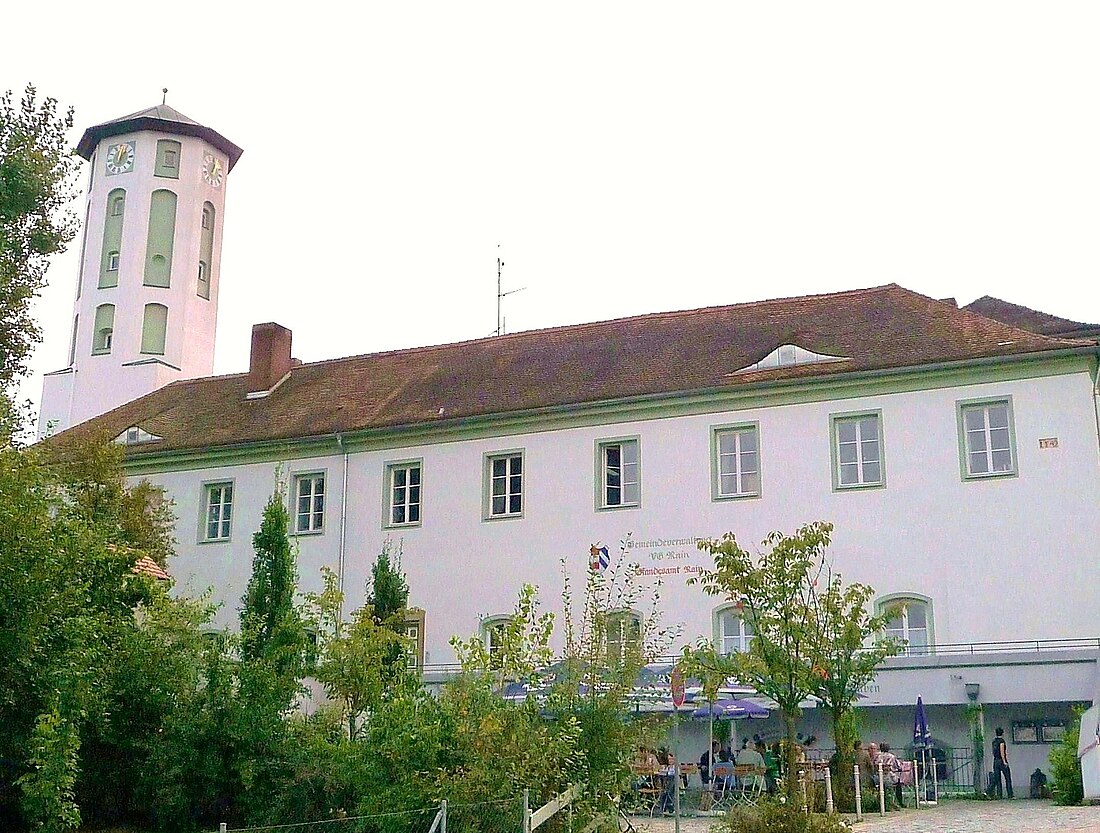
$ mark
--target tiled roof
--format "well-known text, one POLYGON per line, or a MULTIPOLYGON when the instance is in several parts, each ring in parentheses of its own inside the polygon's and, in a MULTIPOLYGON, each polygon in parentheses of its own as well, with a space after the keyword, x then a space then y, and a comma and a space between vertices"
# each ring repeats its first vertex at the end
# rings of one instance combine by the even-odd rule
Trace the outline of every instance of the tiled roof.
POLYGON ((146 575, 158 580, 170 580, 169 574, 154 561, 147 556, 141 556, 134 565, 132 569, 134 573, 146 575))
POLYGON ((1100 325, 1072 321, 986 295, 965 306, 964 309, 1031 332, 1054 337, 1087 338, 1100 338, 1100 325))
POLYGON ((54 441, 62 445, 93 431, 113 439, 133 425, 164 439, 129 447, 128 455, 330 435, 340 432, 456 421, 472 417, 743 386, 786 380, 1028 354, 1084 346, 1087 342, 1056 340, 1015 328, 891 284, 870 289, 655 314, 594 323, 523 332, 457 343, 297 365, 266 398, 246 399, 246 373, 176 382, 58 435, 54 441), (785 343, 844 360, 743 371, 785 343))

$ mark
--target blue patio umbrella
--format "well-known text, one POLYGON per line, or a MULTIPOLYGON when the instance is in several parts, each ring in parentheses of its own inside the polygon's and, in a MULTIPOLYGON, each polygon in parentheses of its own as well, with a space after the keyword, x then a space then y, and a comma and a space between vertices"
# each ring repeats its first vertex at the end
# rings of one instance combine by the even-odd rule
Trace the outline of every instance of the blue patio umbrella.
POLYGON ((923 780, 927 778, 926 750, 932 745, 932 736, 928 723, 922 698, 918 696, 914 717, 913 734, 913 746, 920 749, 921 755, 921 774, 923 780))

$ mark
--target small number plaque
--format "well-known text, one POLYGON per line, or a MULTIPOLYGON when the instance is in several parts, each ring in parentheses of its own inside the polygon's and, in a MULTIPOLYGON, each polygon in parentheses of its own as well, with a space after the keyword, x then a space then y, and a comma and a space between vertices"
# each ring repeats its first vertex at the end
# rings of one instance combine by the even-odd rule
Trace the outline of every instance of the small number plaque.
POLYGON ((1039 449, 1057 449, 1059 442, 1057 437, 1051 437, 1049 438, 1039 438, 1039 449))

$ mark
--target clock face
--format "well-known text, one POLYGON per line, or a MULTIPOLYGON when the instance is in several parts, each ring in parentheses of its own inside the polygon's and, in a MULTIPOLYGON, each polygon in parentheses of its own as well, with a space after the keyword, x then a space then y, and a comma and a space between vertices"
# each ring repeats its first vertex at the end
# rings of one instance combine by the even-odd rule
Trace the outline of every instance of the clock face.
POLYGON ((213 187, 219 187, 222 183, 224 176, 224 167, 222 161, 217 157, 212 154, 206 153, 203 158, 203 166, 202 173, 203 179, 213 187))
POLYGON ((106 171, 108 175, 116 175, 131 171, 134 167, 135 151, 135 142, 125 142, 111 145, 107 148, 106 161, 106 171))

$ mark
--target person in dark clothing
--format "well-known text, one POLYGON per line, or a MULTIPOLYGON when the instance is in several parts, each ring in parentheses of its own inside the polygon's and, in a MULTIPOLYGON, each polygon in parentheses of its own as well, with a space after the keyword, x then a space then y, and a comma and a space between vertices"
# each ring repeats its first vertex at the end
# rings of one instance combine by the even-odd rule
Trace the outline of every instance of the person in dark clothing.
POLYGON ((1005 789, 1008 798, 1013 799, 1013 791, 1006 743, 1003 736, 1004 732, 1002 727, 997 727, 995 731, 995 737, 992 743, 993 765, 993 787, 998 798, 1002 798, 1002 785, 1001 780, 1003 775, 1005 789))
POLYGON ((703 753, 699 761, 700 775, 704 788, 708 787, 711 779, 711 773, 712 763, 717 761, 720 749, 720 742, 717 740, 713 740, 711 749, 703 753))

